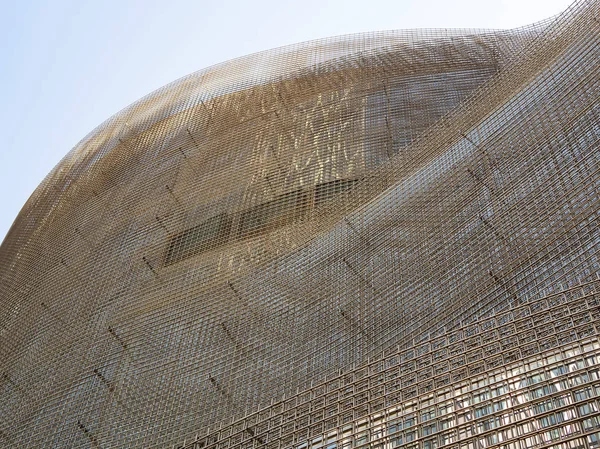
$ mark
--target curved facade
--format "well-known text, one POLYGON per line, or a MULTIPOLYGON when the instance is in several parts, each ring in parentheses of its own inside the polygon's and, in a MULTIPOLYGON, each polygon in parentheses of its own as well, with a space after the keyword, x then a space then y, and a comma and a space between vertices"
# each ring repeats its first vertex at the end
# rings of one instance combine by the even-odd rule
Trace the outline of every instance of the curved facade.
POLYGON ((353 447, 462 448, 597 447, 600 443, 599 247, 600 243, 600 1, 585 0, 546 22, 515 30, 399 31, 345 36, 286 47, 226 62, 183 78, 138 101, 91 132, 50 173, 25 205, 0 248, 0 439, 3 447, 150 448, 348 448, 353 447))

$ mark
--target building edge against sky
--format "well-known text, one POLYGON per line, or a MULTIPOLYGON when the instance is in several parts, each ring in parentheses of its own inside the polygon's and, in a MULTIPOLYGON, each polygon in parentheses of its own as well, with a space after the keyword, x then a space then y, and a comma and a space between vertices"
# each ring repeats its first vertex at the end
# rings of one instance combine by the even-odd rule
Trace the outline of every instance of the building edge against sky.
POLYGON ((0 438, 7 447, 295 447, 597 447, 600 439, 598 309, 600 85, 600 2, 581 0, 556 18, 516 30, 414 30, 346 36, 294 45, 230 61, 186 77, 140 100, 93 131, 51 172, 24 207, 0 248, 0 438))

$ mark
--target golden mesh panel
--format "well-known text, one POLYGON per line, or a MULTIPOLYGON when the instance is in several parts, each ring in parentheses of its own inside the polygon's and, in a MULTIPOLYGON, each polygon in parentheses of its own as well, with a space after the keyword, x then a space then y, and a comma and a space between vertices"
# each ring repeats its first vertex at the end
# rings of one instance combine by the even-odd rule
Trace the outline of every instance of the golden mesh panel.
POLYGON ((25 205, 0 248, 0 443, 2 447, 163 448, 455 448, 587 448, 600 446, 599 302, 600 132, 600 2, 583 0, 553 19, 516 30, 396 31, 338 37, 267 51, 208 68, 166 86, 112 117, 80 142, 46 178, 25 205))

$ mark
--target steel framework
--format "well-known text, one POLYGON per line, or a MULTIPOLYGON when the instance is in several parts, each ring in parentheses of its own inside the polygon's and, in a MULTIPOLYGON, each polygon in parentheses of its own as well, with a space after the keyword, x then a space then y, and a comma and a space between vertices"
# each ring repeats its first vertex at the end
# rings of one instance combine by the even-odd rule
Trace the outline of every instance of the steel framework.
POLYGON ((600 1, 581 0, 555 18, 516 30, 411 30, 343 36, 276 49, 223 63, 183 78, 138 101, 91 132, 52 171, 28 200, 0 248, 0 441, 3 447, 160 448, 435 448, 587 448, 600 446, 600 261, 600 1))

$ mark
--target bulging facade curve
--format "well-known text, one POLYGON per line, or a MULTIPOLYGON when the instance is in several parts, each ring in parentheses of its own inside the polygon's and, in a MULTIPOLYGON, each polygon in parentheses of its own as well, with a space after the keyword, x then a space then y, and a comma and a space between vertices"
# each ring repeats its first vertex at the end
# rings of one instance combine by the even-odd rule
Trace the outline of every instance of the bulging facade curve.
POLYGON ((342 36, 275 49, 219 64, 181 79, 136 102, 92 131, 52 170, 25 205, 0 247, 0 439, 2 447, 151 448, 492 448, 587 448, 600 446, 599 246, 600 242, 600 1, 582 0, 552 19, 515 30, 409 30, 342 36))

